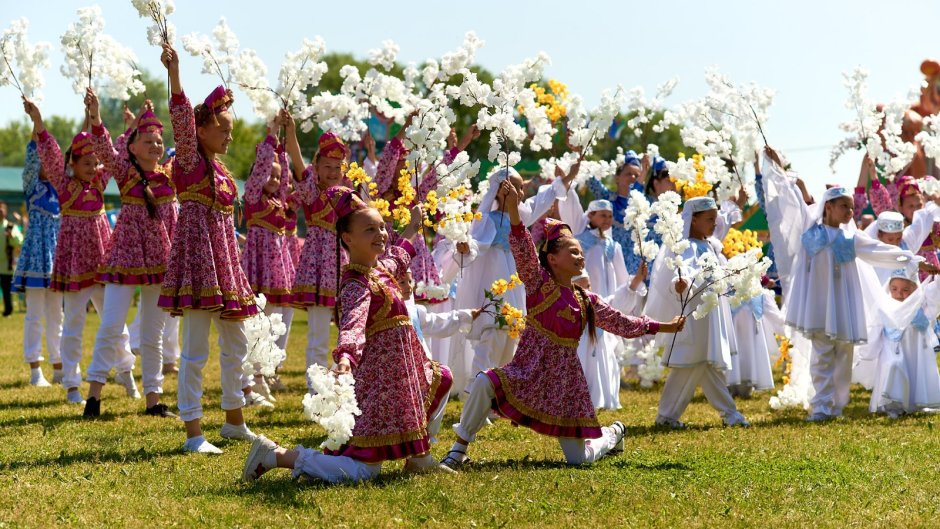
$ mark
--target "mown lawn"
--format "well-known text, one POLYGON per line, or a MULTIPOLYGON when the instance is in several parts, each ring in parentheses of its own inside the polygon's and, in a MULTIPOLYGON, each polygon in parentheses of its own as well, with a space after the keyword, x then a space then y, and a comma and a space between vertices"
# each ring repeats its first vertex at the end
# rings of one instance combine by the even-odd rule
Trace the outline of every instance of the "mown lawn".
MULTIPOLYGON (((140 415, 144 405, 124 397, 122 389, 110 384, 105 388, 104 417, 91 423, 80 418, 81 408, 65 404, 62 388, 30 388, 27 369, 22 362, 22 312, 0 322, 0 527, 100 526, 139 527, 504 527, 806 527, 937 527, 940 502, 940 447, 934 427, 939 418, 922 414, 893 421, 867 414, 867 393, 856 387, 847 419, 820 425, 803 423, 803 411, 771 412, 764 394, 738 403, 755 427, 746 430, 722 428, 717 414, 698 396, 684 418, 694 426, 682 433, 652 429, 659 389, 623 391, 624 410, 601 413, 602 422, 623 421, 630 429, 626 453, 586 468, 567 468, 555 441, 500 421, 483 432, 471 452, 477 465, 456 476, 402 476, 399 463, 387 464, 381 480, 361 485, 329 486, 309 481, 294 482, 286 471, 272 472, 250 487, 237 481, 249 444, 221 440, 217 360, 213 356, 207 369, 206 428, 208 438, 226 451, 217 457, 182 454, 183 424, 140 415)), ((323 432, 302 418, 304 321, 294 324, 284 376, 291 391, 280 394, 276 411, 247 410, 249 427, 285 445, 318 446, 323 432)), ((442 456, 454 439, 449 427, 459 416, 460 404, 451 403, 436 456, 442 456)), ((84 338, 88 365, 97 317, 91 314, 84 338)), ((175 376, 167 383, 167 402, 175 403, 175 376)))

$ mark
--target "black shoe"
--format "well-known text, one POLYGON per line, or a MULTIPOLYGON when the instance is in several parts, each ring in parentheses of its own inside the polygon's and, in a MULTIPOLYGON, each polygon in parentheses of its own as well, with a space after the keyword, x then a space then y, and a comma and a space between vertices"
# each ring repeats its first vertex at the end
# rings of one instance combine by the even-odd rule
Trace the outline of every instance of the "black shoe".
POLYGON ((168 406, 162 403, 159 403, 145 409, 145 415, 156 416, 167 418, 179 419, 179 417, 175 414, 170 411, 169 410, 168 406))
POLYGON ((85 406, 83 413, 83 417, 91 418, 100 417, 101 411, 101 400, 93 397, 89 397, 86 401, 85 406))

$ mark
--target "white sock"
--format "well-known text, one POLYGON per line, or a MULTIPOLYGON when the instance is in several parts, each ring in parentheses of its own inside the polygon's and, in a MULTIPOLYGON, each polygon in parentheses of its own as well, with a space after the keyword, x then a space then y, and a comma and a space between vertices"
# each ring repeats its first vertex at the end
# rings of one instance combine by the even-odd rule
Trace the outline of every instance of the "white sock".
POLYGON ((30 368, 31 375, 36 374, 41 374, 41 369, 40 367, 36 367, 34 368, 30 368))
POLYGON ((265 469, 270 469, 277 468, 277 463, 276 452, 273 450, 266 454, 262 461, 262 464, 265 469))
POLYGON ((451 452, 461 452, 466 458, 466 453, 468 449, 468 445, 461 443, 458 441, 453 444, 451 448, 451 452))

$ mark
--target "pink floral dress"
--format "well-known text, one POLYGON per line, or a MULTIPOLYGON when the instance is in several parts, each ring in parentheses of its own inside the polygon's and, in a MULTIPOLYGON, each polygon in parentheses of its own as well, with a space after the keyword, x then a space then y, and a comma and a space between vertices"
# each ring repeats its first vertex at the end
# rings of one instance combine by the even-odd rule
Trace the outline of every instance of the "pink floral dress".
POLYGON ((304 239, 297 236, 297 210, 300 206, 300 201, 298 193, 294 191, 287 197, 287 206, 285 210, 285 235, 296 277, 296 270, 299 265, 301 255, 304 243, 304 239))
POLYGON ((239 263, 239 253, 233 218, 233 203, 237 196, 237 187, 223 164, 213 160, 210 166, 199 153, 193 109, 184 93, 172 95, 170 107, 176 150, 173 165, 172 176, 181 206, 158 305, 177 316, 187 309, 221 311, 221 318, 231 320, 245 319, 257 313, 254 297, 249 283, 239 263))
MULTIPOLYGON (((97 281, 128 285, 153 285, 162 283, 164 276, 173 232, 177 222, 176 192, 168 175, 158 166, 157 170, 146 175, 157 204, 157 217, 151 218, 147 212, 141 176, 125 155, 113 146, 108 130, 103 126, 92 127, 92 141, 95 152, 109 173, 113 175, 120 189, 122 206, 112 234, 110 249, 97 274, 97 281)), ((119 146, 124 135, 118 138, 119 146)))
POLYGON ((55 252, 50 288, 55 291, 66 292, 76 292, 96 284, 96 273, 110 247, 111 230, 104 211, 103 193, 110 177, 105 171, 101 170, 91 182, 85 182, 67 175, 64 168, 64 158, 56 139, 46 130, 39 134, 38 150, 41 164, 57 192, 61 207, 61 226, 55 252))
POLYGON ((450 391, 452 376, 447 367, 428 359, 413 326, 399 286, 414 254, 414 247, 406 240, 391 250, 390 257, 380 259, 378 265, 372 268, 349 264, 344 270, 340 295, 340 328, 337 347, 333 353, 334 361, 349 359, 356 382, 355 393, 361 411, 348 444, 331 454, 348 456, 358 460, 373 463, 424 454, 431 450, 427 428, 430 416, 450 391))
POLYGON ((586 298, 577 290, 558 285, 539 264, 534 245, 528 232, 522 224, 512 227, 509 241, 519 275, 526 289, 526 326, 513 359, 507 365, 485 372, 495 387, 494 410, 514 423, 528 427, 542 434, 558 437, 590 439, 601 437, 601 428, 597 420, 582 367, 577 355, 577 347, 586 323, 583 317, 586 302, 594 307, 596 327, 617 335, 630 338, 657 333, 659 325, 645 317, 637 318, 627 316, 607 305, 595 293, 587 292, 586 298))
MULTIPOLYGON (((302 309, 312 306, 333 307, 336 302, 337 278, 337 246, 335 226, 338 219, 325 193, 317 187, 318 179, 315 168, 312 163, 304 171, 302 180, 297 185, 296 195, 304 209, 307 228, 307 233, 296 271, 292 292, 295 306, 302 309)), ((340 266, 346 263, 347 257, 344 250, 340 256, 340 266)))
POLYGON ((286 230, 286 191, 290 175, 286 166, 282 165, 280 186, 275 195, 268 195, 263 189, 270 177, 275 157, 281 155, 276 150, 276 139, 269 135, 264 142, 258 145, 256 159, 253 170, 245 186, 245 199, 248 231, 244 248, 241 255, 241 265, 254 292, 264 294, 268 303, 279 306, 290 306, 292 299, 290 289, 294 276, 294 265, 287 245, 286 230))

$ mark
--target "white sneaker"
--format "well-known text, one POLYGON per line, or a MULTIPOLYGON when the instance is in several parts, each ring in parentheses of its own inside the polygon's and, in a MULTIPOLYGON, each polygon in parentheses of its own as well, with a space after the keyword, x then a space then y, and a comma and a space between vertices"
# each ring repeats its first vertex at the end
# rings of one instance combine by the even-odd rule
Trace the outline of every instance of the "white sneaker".
POLYGON ((616 421, 608 427, 615 432, 616 437, 616 441, 613 448, 608 452, 611 454, 618 454, 623 452, 625 447, 625 435, 626 431, 625 426, 621 421, 616 421))
POLYGON ((141 395, 138 389, 132 371, 127 371, 129 372, 117 373, 114 378, 116 383, 124 386, 127 396, 136 399, 141 399, 141 395))
POLYGON ((433 459, 430 455, 420 457, 413 457, 407 459, 403 470, 405 473, 416 474, 441 473, 450 474, 457 474, 455 470, 433 459))
POLYGON ((239 440, 254 441, 258 436, 248 429, 247 424, 235 425, 226 422, 223 425, 220 432, 221 437, 226 439, 239 440))
POLYGON ((662 416, 658 416, 655 421, 655 426, 671 428, 672 429, 683 429, 688 428, 686 424, 678 420, 662 416))
POLYGON ((829 420, 833 418, 827 414, 820 412, 814 412, 806 417, 805 422, 824 422, 829 420))
POLYGON ((267 400, 272 403, 276 402, 276 398, 271 394, 271 390, 263 376, 255 376, 254 381, 252 388, 252 391, 259 394, 267 400))
POLYGON ((51 385, 45 378, 40 368, 31 369, 30 381, 30 385, 37 387, 50 387, 51 385))
POLYGON ((82 397, 80 392, 76 389, 77 390, 69 391, 67 393, 67 402, 73 404, 81 405, 84 406, 86 402, 82 397))
POLYGON ((263 408, 271 409, 275 408, 275 405, 264 397, 255 391, 251 391, 248 395, 245 396, 246 406, 255 406, 263 408))
POLYGON ((259 434, 254 440, 244 466, 242 476, 242 480, 247 483, 253 482, 270 469, 264 466, 264 462, 271 452, 277 449, 278 445, 264 436, 259 434))
POLYGON ((53 372, 52 384, 59 384, 63 381, 64 374, 62 369, 54 369, 53 372))
POLYGON ((199 436, 187 439, 183 446, 183 451, 189 453, 220 454, 224 453, 220 449, 207 441, 204 436, 199 436))

